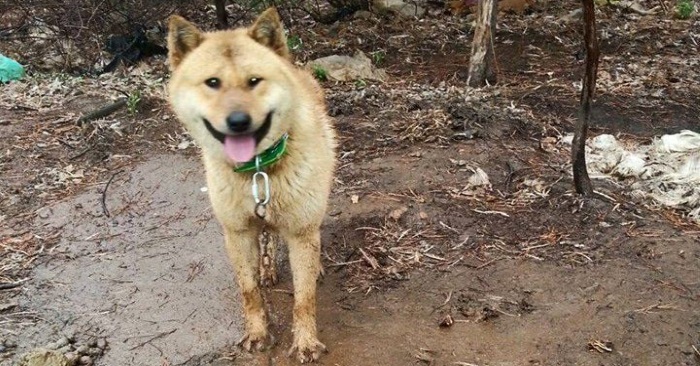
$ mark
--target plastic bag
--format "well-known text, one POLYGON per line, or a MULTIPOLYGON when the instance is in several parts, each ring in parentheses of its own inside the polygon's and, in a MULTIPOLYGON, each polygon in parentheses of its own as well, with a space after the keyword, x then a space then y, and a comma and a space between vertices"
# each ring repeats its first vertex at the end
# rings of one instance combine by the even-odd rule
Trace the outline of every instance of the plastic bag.
POLYGON ((6 83, 14 80, 18 80, 24 76, 25 72, 23 66, 16 61, 5 56, 0 53, 0 83, 6 83))

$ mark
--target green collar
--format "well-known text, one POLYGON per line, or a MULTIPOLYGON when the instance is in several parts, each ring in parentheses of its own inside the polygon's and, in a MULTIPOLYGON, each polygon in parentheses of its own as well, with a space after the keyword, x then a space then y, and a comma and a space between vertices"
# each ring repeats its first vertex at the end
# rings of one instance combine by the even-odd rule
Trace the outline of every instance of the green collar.
POLYGON ((276 143, 249 161, 238 167, 234 168, 234 172, 238 172, 238 173, 259 171, 277 162, 285 155, 288 137, 288 134, 285 133, 276 143), (255 161, 259 161, 258 165, 255 161))

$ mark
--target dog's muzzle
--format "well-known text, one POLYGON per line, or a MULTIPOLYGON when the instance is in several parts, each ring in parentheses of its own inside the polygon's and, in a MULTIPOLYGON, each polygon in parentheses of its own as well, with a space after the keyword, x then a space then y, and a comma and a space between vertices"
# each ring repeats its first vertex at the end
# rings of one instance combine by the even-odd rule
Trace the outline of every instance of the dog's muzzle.
MULTIPOLYGON (((265 138, 270 129, 272 121, 274 110, 268 113, 263 124, 256 130, 252 133, 255 139, 256 143, 260 143, 261 140, 265 138)), ((212 135, 214 137, 222 143, 224 143, 225 138, 227 134, 221 132, 214 128, 212 124, 206 118, 202 118, 203 122, 207 129, 212 135)), ((229 135, 242 135, 246 133, 236 132, 238 133, 232 133, 229 135)))

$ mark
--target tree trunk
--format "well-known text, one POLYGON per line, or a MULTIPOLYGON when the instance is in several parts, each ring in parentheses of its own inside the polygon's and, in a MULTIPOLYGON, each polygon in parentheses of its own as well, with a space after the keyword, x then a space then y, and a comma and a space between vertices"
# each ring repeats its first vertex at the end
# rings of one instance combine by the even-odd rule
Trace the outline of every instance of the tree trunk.
POLYGON ((479 0, 477 7, 477 23, 472 45, 467 84, 473 87, 480 87, 486 85, 486 83, 496 83, 495 62, 494 39, 496 27, 497 13, 497 0, 479 0))
POLYGON ((225 8, 226 0, 214 0, 215 7, 216 11, 217 21, 217 27, 220 29, 224 29, 228 28, 228 20, 227 13, 225 8))
POLYGON ((591 111, 591 102, 594 95, 596 83, 597 69, 599 57, 599 50, 596 32, 594 0, 582 0, 584 15, 584 40, 586 51, 586 60, 585 71, 580 101, 581 105, 580 118, 575 128, 572 149, 572 162, 575 188, 578 193, 584 195, 593 195, 593 188, 587 170, 585 152, 585 146, 591 111))

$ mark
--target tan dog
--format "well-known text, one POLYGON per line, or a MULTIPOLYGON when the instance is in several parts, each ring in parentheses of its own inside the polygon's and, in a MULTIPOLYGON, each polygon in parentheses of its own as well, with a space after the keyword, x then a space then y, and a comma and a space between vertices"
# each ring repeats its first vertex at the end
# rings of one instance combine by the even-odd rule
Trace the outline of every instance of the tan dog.
POLYGON ((316 281, 322 269, 320 262, 320 226, 325 215, 335 164, 335 133, 331 121, 326 112, 322 90, 312 76, 291 63, 282 25, 275 9, 267 9, 251 27, 227 31, 204 33, 179 16, 171 17, 168 42, 170 67, 172 75, 169 85, 170 102, 176 114, 202 149, 210 197, 214 212, 224 229, 226 249, 234 268, 243 299, 247 333, 239 344, 247 350, 262 349, 269 341, 266 315, 259 285, 258 263, 259 257, 258 237, 263 227, 283 238, 288 246, 294 287, 293 340, 290 354, 296 353, 301 362, 316 360, 325 347, 317 338, 316 317, 316 281), (256 157, 269 156, 286 137, 286 151, 274 164, 260 168, 269 175, 270 199, 264 219, 255 216, 256 205, 251 190, 256 157), (253 163, 253 172, 236 172, 246 161, 249 168, 253 163))

